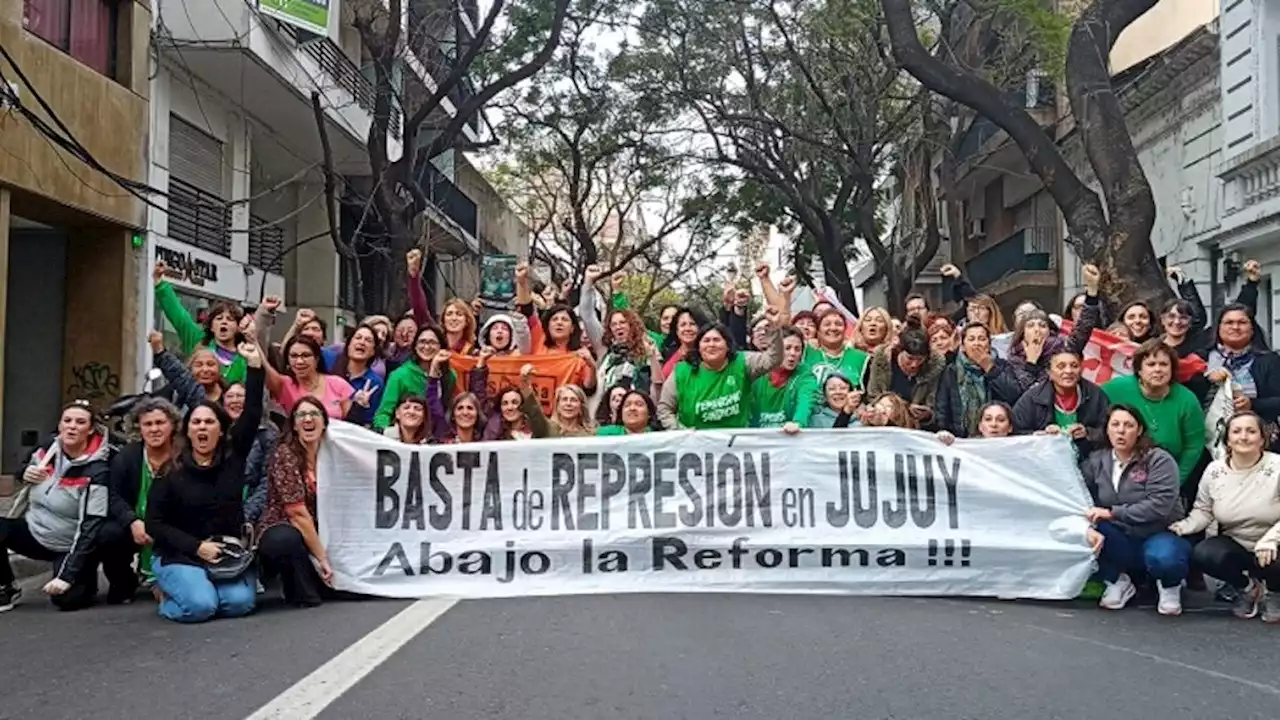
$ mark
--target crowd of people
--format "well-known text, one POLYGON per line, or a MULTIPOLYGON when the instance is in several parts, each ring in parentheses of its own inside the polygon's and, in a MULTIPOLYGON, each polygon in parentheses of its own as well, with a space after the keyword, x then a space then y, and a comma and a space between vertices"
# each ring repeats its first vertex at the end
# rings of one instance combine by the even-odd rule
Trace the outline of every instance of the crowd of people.
POLYGON ((422 291, 420 251, 407 256, 410 312, 399 318, 371 316, 337 339, 314 312, 299 310, 277 341, 281 299, 266 296, 251 314, 233 303, 212 305, 202 323, 190 316, 156 267, 156 295, 181 347, 166 349, 161 333, 150 333, 155 364, 168 380, 169 398, 148 397, 132 410, 136 442, 112 449, 87 402, 65 406, 53 442, 32 455, 14 511, 0 522, 0 611, 12 608, 20 593, 5 550, 54 563, 45 591, 61 610, 84 608, 96 601, 99 566, 108 581, 107 603, 129 602, 150 586, 162 617, 187 623, 250 613, 264 588, 278 584, 285 602, 312 607, 334 597, 332 569, 316 526, 316 460, 330 422, 341 418, 411 445, 707 429, 770 428, 792 435, 808 429, 894 427, 934 432, 940 444, 1024 434, 1061 435, 1070 440, 1095 507, 1088 510, 1101 607, 1118 611, 1144 587, 1156 593, 1160 614, 1179 615, 1183 588, 1213 577, 1237 617, 1280 623, 1280 455, 1275 454, 1280 416, 1280 363, 1254 319, 1260 268, 1249 262, 1244 289, 1210 324, 1196 288, 1172 267, 1180 298, 1158 308, 1131 302, 1109 320, 1097 267, 1083 267, 1084 290, 1057 315, 1033 302, 1022 302, 1007 318, 993 298, 976 293, 954 265, 945 267, 959 310, 939 314, 919 294, 909 297, 901 319, 878 307, 857 316, 830 301, 793 313, 794 278, 774 285, 767 264, 754 269, 764 295, 758 312, 751 291, 730 285, 713 314, 689 305, 663 307, 650 329, 598 266, 587 267, 581 286, 537 289, 525 264, 516 267, 514 310, 487 315, 474 301, 448 300, 437 323, 422 291), (1082 356, 1093 332, 1101 328, 1136 343, 1131 372, 1097 386, 1082 376, 1082 356), (580 357, 579 371, 542 399, 534 388, 534 359, 543 354, 580 357), (1226 383, 1234 400, 1220 460, 1206 447, 1205 408, 1226 383), (509 356, 530 358, 505 386, 489 383, 490 364, 509 356))

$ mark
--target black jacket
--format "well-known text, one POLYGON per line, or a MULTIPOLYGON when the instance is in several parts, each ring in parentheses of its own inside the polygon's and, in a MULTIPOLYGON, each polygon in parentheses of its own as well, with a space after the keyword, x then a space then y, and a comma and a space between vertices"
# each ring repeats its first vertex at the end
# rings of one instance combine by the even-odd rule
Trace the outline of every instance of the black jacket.
MULTIPOLYGON (((1086 428, 1086 438, 1074 441, 1081 459, 1091 452, 1105 445, 1106 422, 1110 404, 1106 396, 1098 386, 1082 378, 1078 382, 1080 397, 1076 420, 1086 428)), ((1015 434, 1032 434, 1055 424, 1054 399, 1054 388, 1050 381, 1037 384, 1023 394, 1014 406, 1012 419, 1015 434)))
POLYGON ((264 371, 260 368, 248 368, 246 375, 246 400, 244 413, 232 425, 212 465, 203 468, 196 464, 189 450, 184 451, 171 470, 154 481, 149 495, 146 526, 154 541, 154 552, 164 563, 201 565, 197 552, 200 543, 213 536, 241 536, 246 463, 261 421, 264 395, 264 371))
POLYGON ((141 442, 133 442, 121 449, 112 460, 110 475, 110 516, 113 521, 126 528, 138 519, 135 510, 140 492, 142 469, 144 459, 143 450, 145 445, 141 442))
MULTIPOLYGON (((935 401, 935 422, 938 429, 950 432, 957 437, 968 437, 971 433, 961 417, 962 409, 959 386, 959 374, 961 370, 953 358, 943 369, 935 401)), ((985 374, 986 394, 986 402, 997 401, 1005 402, 1011 406, 1017 402, 1021 394, 1017 377, 1009 363, 1005 360, 997 358, 991 370, 985 374)))

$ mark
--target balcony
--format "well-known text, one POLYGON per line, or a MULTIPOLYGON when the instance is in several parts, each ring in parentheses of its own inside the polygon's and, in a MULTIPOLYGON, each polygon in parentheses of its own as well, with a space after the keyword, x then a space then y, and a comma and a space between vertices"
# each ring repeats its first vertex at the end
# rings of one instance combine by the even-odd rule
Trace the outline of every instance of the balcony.
POLYGON ((428 161, 419 173, 418 180, 420 187, 441 215, 472 239, 465 244, 474 244, 474 238, 478 237, 478 215, 476 203, 470 198, 452 181, 428 161))
MULTIPOLYGON (((159 0, 159 14, 164 21, 154 32, 155 47, 172 69, 172 83, 189 91, 219 95, 232 104, 243 105, 248 114, 278 140, 288 156, 299 158, 319 158, 321 151, 310 96, 319 92, 332 146, 335 168, 341 174, 368 174, 366 141, 373 121, 374 86, 349 57, 332 39, 307 33, 259 13, 253 4, 238 0, 210 0, 198 4, 184 0, 159 0)), ((397 110, 393 115, 387 153, 394 160, 402 151, 398 137, 402 121, 397 110)))
POLYGON ((171 176, 169 181, 168 218, 168 234, 170 238, 228 258, 231 251, 230 237, 231 217, 230 208, 223 200, 171 176))
POLYGON ((992 295, 997 295, 1023 285, 1036 285, 1057 284, 1057 235, 1054 227, 1028 227, 1016 231, 1008 237, 986 248, 966 261, 966 275, 976 290, 992 295))

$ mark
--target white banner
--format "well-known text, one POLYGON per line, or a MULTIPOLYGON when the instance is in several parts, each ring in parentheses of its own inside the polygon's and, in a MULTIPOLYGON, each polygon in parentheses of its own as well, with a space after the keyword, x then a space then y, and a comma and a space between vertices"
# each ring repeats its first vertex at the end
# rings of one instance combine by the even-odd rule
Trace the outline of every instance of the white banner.
POLYGON ((432 596, 471 598, 630 592, 723 592, 989 596, 1009 598, 1070 599, 1078 594, 1091 572, 1093 556, 1086 543, 1084 511, 1091 503, 1065 437, 1032 437, 959 441, 947 448, 930 434, 894 429, 807 431, 791 437, 772 430, 672 432, 633 436, 408 447, 344 422, 333 422, 320 456, 318 522, 339 590, 405 599, 432 596))

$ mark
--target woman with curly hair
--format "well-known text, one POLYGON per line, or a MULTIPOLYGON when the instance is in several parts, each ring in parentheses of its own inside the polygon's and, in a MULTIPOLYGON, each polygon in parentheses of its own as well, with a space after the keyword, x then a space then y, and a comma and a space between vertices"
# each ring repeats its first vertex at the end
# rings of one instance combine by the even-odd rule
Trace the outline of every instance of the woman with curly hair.
POLYGON ((661 360, 657 349, 650 340, 640 317, 632 310, 612 310, 608 316, 608 349, 601 354, 600 369, 600 385, 610 388, 629 378, 632 387, 656 396, 660 391, 662 376, 661 360))

